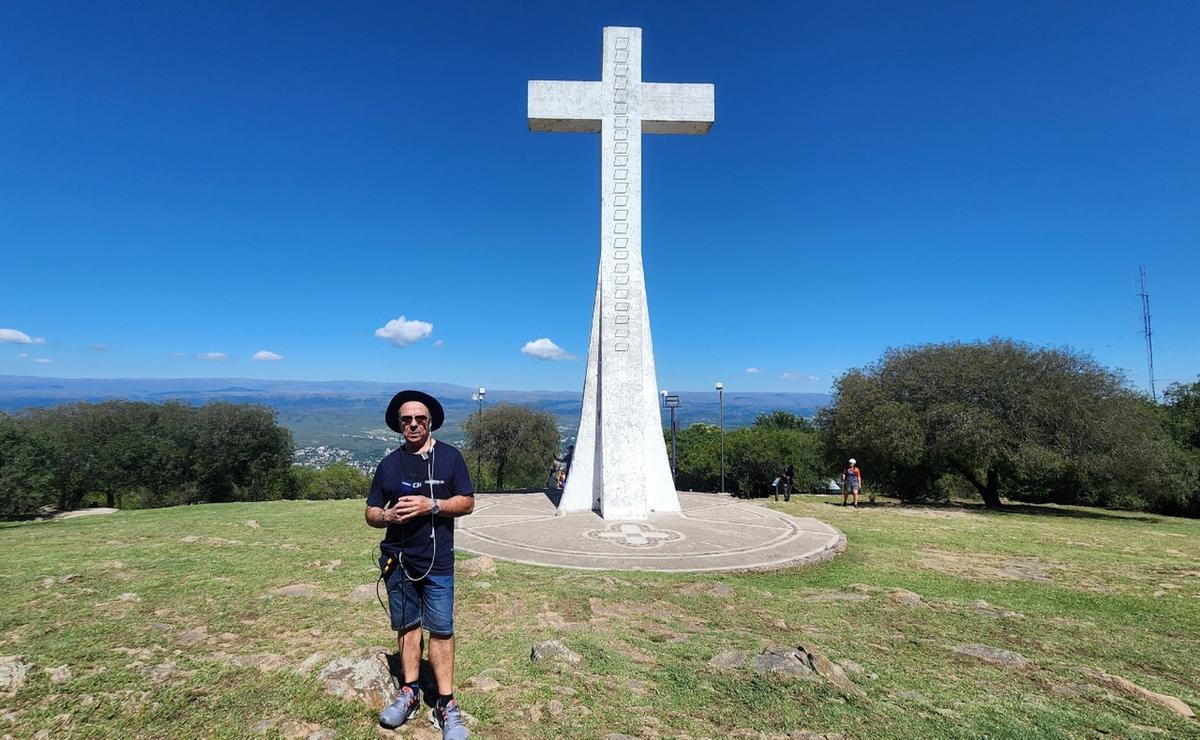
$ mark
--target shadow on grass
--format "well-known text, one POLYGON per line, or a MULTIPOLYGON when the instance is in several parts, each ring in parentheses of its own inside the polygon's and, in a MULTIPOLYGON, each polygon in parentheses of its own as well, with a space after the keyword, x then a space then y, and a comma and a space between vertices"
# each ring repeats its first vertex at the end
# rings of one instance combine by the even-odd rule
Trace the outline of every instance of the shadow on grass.
MULTIPOLYGON (((1106 512, 1093 509, 1052 504, 1011 503, 997 509, 990 509, 981 503, 969 502, 956 502, 909 504, 886 502, 860 503, 861 508, 921 510, 972 513, 988 515, 1009 515, 1016 514, 1037 516, 1151 523, 1159 523, 1163 520, 1159 516, 1138 512, 1106 512)), ((834 501, 825 501, 826 505, 841 507, 841 503, 834 501)))

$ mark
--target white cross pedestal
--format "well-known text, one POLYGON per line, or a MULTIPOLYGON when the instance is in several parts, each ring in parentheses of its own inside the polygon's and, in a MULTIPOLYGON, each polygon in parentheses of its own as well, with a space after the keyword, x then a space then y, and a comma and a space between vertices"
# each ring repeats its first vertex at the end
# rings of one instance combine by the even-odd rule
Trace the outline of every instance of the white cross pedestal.
POLYGON ((710 84, 644 83, 641 79, 642 30, 635 27, 604 27, 601 81, 529 81, 528 88, 529 130, 601 133, 601 251, 580 423, 571 470, 559 506, 559 512, 596 510, 604 519, 645 519, 651 511, 680 511, 680 506, 667 459, 662 430, 641 253, 641 134, 646 133, 705 134, 714 122, 714 87, 710 84))

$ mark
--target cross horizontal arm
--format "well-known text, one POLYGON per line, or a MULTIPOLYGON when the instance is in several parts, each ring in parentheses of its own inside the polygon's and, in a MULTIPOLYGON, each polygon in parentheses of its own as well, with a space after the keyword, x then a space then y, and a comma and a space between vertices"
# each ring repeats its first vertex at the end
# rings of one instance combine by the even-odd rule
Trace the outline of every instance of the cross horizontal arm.
POLYGON ((641 89, 642 133, 693 134, 707 134, 715 118, 715 93, 714 84, 643 83, 641 89))
POLYGON ((550 81, 530 80, 528 84, 528 121, 530 131, 573 132, 600 132, 603 113, 600 82, 591 81, 550 81))

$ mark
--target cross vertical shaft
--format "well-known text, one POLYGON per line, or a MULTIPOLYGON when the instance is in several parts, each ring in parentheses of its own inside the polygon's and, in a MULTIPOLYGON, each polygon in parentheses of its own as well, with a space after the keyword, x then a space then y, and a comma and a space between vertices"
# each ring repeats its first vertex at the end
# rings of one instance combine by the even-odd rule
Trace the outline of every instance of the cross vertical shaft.
POLYGON ((643 133, 707 133, 713 121, 713 85, 643 83, 641 71, 641 28, 605 27, 603 34, 602 74, 600 82, 563 82, 529 81, 528 113, 530 130, 600 133, 601 149, 601 219, 600 258, 580 427, 571 472, 559 506, 561 512, 595 510, 605 519, 645 519, 651 511, 679 511, 679 502, 667 462, 657 401, 657 387, 641 251, 641 138, 643 133))

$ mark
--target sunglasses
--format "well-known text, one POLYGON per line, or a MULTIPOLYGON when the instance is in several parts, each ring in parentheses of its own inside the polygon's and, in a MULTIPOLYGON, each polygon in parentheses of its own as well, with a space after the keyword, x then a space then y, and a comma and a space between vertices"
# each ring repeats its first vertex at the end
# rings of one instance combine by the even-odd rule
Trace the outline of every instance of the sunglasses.
POLYGON ((405 426, 409 425, 415 422, 418 425, 423 427, 428 425, 430 420, 429 416, 421 415, 414 416, 407 415, 399 417, 400 423, 405 426))

